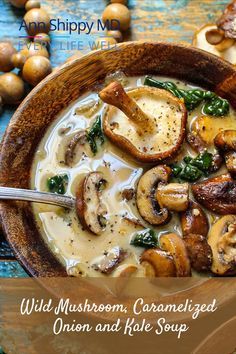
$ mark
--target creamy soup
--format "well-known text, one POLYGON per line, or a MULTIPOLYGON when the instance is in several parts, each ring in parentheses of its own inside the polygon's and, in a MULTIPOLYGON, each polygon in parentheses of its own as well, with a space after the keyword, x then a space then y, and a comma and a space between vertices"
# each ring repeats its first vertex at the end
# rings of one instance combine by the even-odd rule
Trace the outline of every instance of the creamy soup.
MULTIPOLYGON (((48 179, 57 175, 68 175, 68 183, 65 190, 66 195, 75 197, 79 185, 86 175, 94 171, 101 172, 107 183, 101 194, 102 202, 106 211, 106 224, 101 234, 95 235, 81 225, 75 210, 67 210, 55 206, 33 203, 33 209, 36 221, 40 231, 49 247, 61 263, 66 267, 68 274, 81 276, 117 276, 127 265, 134 266, 134 276, 144 276, 146 271, 140 263, 140 257, 145 249, 131 244, 136 234, 146 229, 151 229, 155 231, 158 238, 167 233, 174 233, 182 237, 182 232, 178 212, 171 212, 172 216, 170 221, 164 225, 157 226, 151 225, 142 218, 137 207, 135 196, 131 195, 127 197, 124 192, 131 193, 136 191, 138 181, 145 172, 157 164, 146 164, 137 161, 106 138, 104 144, 98 142, 96 155, 92 152, 88 143, 76 147, 73 157, 73 162, 68 166, 65 162, 65 153, 69 143, 75 134, 82 130, 89 129, 99 114, 102 120, 107 106, 102 102, 96 92, 89 92, 84 95, 59 115, 49 128, 39 145, 33 163, 31 177, 31 188, 43 191, 48 191, 48 179), (104 256, 114 255, 120 249, 126 252, 120 263, 108 275, 100 271, 98 266, 102 261, 104 256)), ((139 96, 137 102, 143 110, 158 117, 162 114, 166 116, 171 115, 171 108, 166 102, 161 101, 154 105, 150 97, 139 96)), ((119 114, 117 108, 113 119, 120 122, 120 129, 131 129, 131 139, 134 144, 138 144, 136 133, 123 113, 119 114)), ((171 162, 179 163, 186 155, 194 157, 198 154, 184 141, 177 155, 171 162)), ((118 75, 127 90, 143 86, 144 77, 125 78, 118 75)), ((158 140, 168 141, 175 138, 178 133, 174 128, 177 124, 171 125, 170 135, 166 135, 166 127, 162 126, 158 132, 158 140)), ((188 113, 187 129, 190 129, 198 117, 203 115, 201 103, 197 108, 188 113)), ((193 86, 182 82, 161 77, 157 80, 175 82, 179 88, 192 90, 193 86)), ((236 116, 231 107, 227 117, 228 126, 236 128, 236 116)), ((211 226, 219 215, 205 210, 211 226)), ((210 177, 224 173, 226 169, 224 164, 217 172, 213 172, 210 177)), ((214 144, 209 144, 208 151, 215 152, 214 144)), ((173 117, 174 121, 180 119, 178 111, 173 117)), ((151 139, 147 142, 145 137, 143 144, 152 144, 151 139)), ((224 119, 216 117, 217 121, 224 119)), ((208 177, 203 176, 200 181, 208 177)), ((224 125, 218 129, 224 129, 224 125)), ((138 148, 142 149, 142 145, 138 148)))

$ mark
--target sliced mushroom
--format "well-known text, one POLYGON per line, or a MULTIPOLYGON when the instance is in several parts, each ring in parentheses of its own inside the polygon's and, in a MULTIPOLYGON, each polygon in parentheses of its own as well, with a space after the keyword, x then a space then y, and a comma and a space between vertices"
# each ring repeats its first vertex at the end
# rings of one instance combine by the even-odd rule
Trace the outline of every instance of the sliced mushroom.
POLYGON ((212 227, 209 233, 208 242, 211 247, 213 254, 212 272, 219 275, 225 275, 236 274, 236 215, 226 215, 218 220, 212 227))
POLYGON ((146 172, 140 179, 137 186, 137 192, 136 196, 137 200, 137 206, 140 214, 144 220, 153 225, 160 225, 164 224, 168 222, 170 218, 170 214, 167 208, 160 208, 160 207, 156 199, 156 191, 159 183, 162 182, 167 183, 168 180, 171 174, 171 170, 168 166, 162 165, 153 168, 146 172))
POLYGON ((224 154, 226 165, 229 172, 233 177, 236 177, 236 130, 225 130, 217 134, 217 135, 214 140, 215 146, 223 152, 224 154))
POLYGON ((121 248, 117 246, 112 249, 108 252, 106 252, 94 265, 93 263, 93 268, 98 271, 99 271, 104 274, 111 274, 115 269, 127 256, 127 252, 125 251, 121 248))
POLYGON ((185 243, 192 268, 199 272, 202 272, 210 270, 212 262, 212 251, 210 246, 209 245, 205 236, 197 234, 189 234, 184 237, 184 241, 185 243))
POLYGON ((206 150, 206 145, 202 140, 199 135, 195 132, 189 132, 187 135, 186 139, 188 143, 195 152, 200 153, 204 152, 205 148, 206 150))
POLYGON ((207 42, 212 45, 216 45, 220 43, 224 40, 225 36, 224 35, 224 31, 220 30, 217 28, 212 28, 207 31, 205 35, 207 42))
POLYGON ((141 265, 145 268, 145 275, 148 277, 175 277, 176 275, 176 271, 174 262, 172 256, 166 252, 161 250, 157 248, 152 248, 154 249, 149 249, 144 251, 141 256, 140 261, 141 265))
POLYGON ((124 278, 128 278, 135 274, 137 272, 138 268, 136 265, 130 264, 124 264, 119 267, 116 270, 113 275, 115 277, 124 278))
POLYGON ((75 150, 78 145, 82 145, 83 147, 87 141, 87 134, 85 130, 82 130, 74 135, 70 141, 66 148, 65 155, 65 164, 69 166, 70 166, 74 163, 73 162, 75 155, 75 150))
POLYGON ((135 194, 135 190, 132 188, 127 189, 127 188, 123 190, 122 193, 122 199, 128 201, 132 200, 134 198, 135 194))
POLYGON ((226 38, 229 38, 236 39, 236 27, 235 23, 236 15, 236 0, 234 0, 229 4, 228 4, 223 14, 219 19, 217 22, 217 25, 219 29, 224 31, 224 34, 226 38))
POLYGON ((209 179, 199 183, 192 185, 192 190, 193 194, 197 201, 209 210, 223 215, 230 214, 236 214, 236 181, 232 179, 230 175, 222 175, 217 177, 209 179))
POLYGON ((129 224, 134 226, 136 228, 145 228, 145 224, 140 220, 135 218, 125 217, 122 219, 129 224))
POLYGON ((236 130, 223 130, 222 132, 218 133, 214 140, 215 146, 224 152, 232 151, 236 151, 236 130))
POLYGON ((236 63, 236 46, 235 42, 231 39, 225 38, 225 33, 223 34, 215 24, 208 24, 199 29, 194 35, 192 44, 196 47, 202 49, 218 56, 230 62, 235 65, 236 63))
POLYGON ((106 222, 105 215, 107 211, 101 200, 101 186, 107 183, 106 182, 103 177, 102 173, 98 172, 91 172, 81 182, 76 195, 76 210, 81 223, 84 227, 93 233, 99 235, 103 230, 105 226, 106 222))
POLYGON ((189 200, 189 184, 187 183, 171 183, 167 184, 159 183, 158 188, 157 186, 156 198, 161 208, 166 208, 171 211, 174 211, 179 212, 184 211, 188 208, 189 200))
POLYGON ((170 254, 173 258, 175 264, 177 277, 184 277, 191 276, 191 270, 190 263, 186 247, 184 242, 182 238, 174 233, 169 233, 171 234, 166 234, 161 236, 159 240, 160 245, 161 249, 162 249, 170 254))
POLYGON ((191 201, 187 210, 180 215, 181 224, 183 235, 185 236, 189 234, 199 234, 205 237, 207 236, 209 229, 209 223, 206 215, 202 208, 201 209, 200 205, 192 201, 191 201))
POLYGON ((225 156, 225 160, 228 171, 235 180, 236 178, 236 152, 232 151, 234 152, 229 152, 225 153, 224 158, 225 156))
POLYGON ((199 116, 193 123, 191 128, 191 132, 196 136, 198 136, 205 145, 205 147, 212 146, 215 138, 217 134, 224 130, 233 129, 235 128, 235 121, 230 117, 231 116, 222 118, 223 117, 213 117, 215 118, 208 116, 199 116))
POLYGON ((167 91, 145 86, 134 89, 126 93, 120 83, 114 82, 100 92, 100 98, 105 102, 111 105, 106 109, 103 121, 103 128, 105 133, 113 143, 124 150, 138 160, 144 162, 159 162, 174 157, 178 152, 185 137, 185 133, 187 114, 184 103, 167 91))

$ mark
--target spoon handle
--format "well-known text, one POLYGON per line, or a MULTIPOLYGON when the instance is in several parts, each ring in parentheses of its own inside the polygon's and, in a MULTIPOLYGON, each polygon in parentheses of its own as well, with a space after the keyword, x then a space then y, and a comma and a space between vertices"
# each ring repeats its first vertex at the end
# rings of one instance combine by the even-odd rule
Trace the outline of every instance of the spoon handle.
POLYGON ((8 200, 18 200, 35 202, 49 204, 56 205, 71 209, 75 207, 75 199, 68 196, 58 195, 59 194, 41 192, 33 190, 22 189, 5 187, 0 187, 0 201, 1 199, 8 200))

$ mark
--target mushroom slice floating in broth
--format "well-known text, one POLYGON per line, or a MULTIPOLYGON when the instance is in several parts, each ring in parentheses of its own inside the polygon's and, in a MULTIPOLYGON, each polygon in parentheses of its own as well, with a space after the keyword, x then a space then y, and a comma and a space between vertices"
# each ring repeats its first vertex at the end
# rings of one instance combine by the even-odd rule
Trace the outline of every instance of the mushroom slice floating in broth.
POLYGON ((204 272, 210 270, 212 262, 212 252, 211 248, 208 243, 206 238, 202 235, 190 233, 185 236, 184 237, 184 241, 190 261, 191 265, 193 269, 199 272, 204 272))
POLYGON ((209 233, 208 242, 211 247, 213 254, 212 272, 219 275, 225 275, 236 274, 236 215, 227 215, 220 218, 212 227, 209 233))
POLYGON ((144 267, 145 271, 145 275, 148 277, 174 277, 176 276, 176 272, 175 265, 173 259, 173 257, 168 253, 158 248, 152 248, 154 249, 149 249, 144 251, 141 256, 140 261, 141 265, 144 267))
POLYGON ((184 277, 191 276, 191 268, 189 259, 186 247, 184 242, 182 238, 179 236, 173 233, 168 233, 170 234, 165 234, 160 237, 159 242, 161 248, 172 256, 175 264, 176 270, 176 276, 179 277, 184 277))
POLYGON ((93 266, 94 269, 104 274, 111 274, 115 269, 127 256, 127 252, 118 246, 117 246, 112 249, 104 254, 93 266))
POLYGON ((102 202, 101 197, 102 191, 102 187, 106 185, 106 180, 104 180, 102 173, 98 172, 91 172, 84 178, 80 184, 76 194, 76 210, 81 223, 84 227, 93 233, 98 235, 101 234, 106 225, 106 220, 105 215, 107 212, 106 208, 102 202))
POLYGON ((221 132, 215 137, 214 142, 216 147, 223 152, 227 168, 230 174, 235 178, 236 176, 236 130, 225 130, 221 132))
POLYGON ((68 144, 66 148, 65 155, 65 163, 67 166, 71 166, 73 163, 73 159, 74 161, 76 147, 82 145, 83 147, 87 141, 87 133, 85 130, 81 130, 72 137, 68 144))
POLYGON ((137 206, 140 214, 144 220, 153 225, 160 225, 164 224, 168 222, 170 218, 170 214, 167 208, 161 208, 158 203, 156 199, 156 192, 159 182, 167 183, 171 173, 171 169, 167 166, 163 165, 159 165, 146 172, 140 179, 138 183, 136 197, 137 206))
POLYGON ((192 190, 193 194, 197 201, 209 210, 223 215, 230 214, 236 214, 236 181, 231 178, 231 176, 227 174, 228 175, 222 175, 214 178, 208 179, 202 182, 192 185, 192 190))
POLYGON ((207 236, 209 229, 209 223, 206 215, 202 208, 201 209, 200 205, 195 202, 190 201, 188 209, 180 214, 180 218, 183 235, 185 236, 189 234, 199 234, 205 237, 207 236))
POLYGON ((149 87, 141 87, 131 90, 126 93, 119 82, 114 82, 100 92, 100 98, 105 102, 109 104, 104 114, 103 125, 104 132, 113 143, 124 150, 139 161, 146 162, 159 162, 174 157, 178 152, 185 137, 185 133, 187 114, 184 103, 169 92, 165 90, 149 87))

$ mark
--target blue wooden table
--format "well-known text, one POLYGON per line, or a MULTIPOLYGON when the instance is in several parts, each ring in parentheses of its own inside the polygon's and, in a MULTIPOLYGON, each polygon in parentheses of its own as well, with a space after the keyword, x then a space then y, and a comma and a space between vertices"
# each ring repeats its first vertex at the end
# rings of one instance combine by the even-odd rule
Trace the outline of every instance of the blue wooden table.
MULTIPOLYGON (((131 30, 127 34, 125 40, 145 40, 166 41, 191 43, 194 32, 201 26, 210 22, 214 22, 228 2, 228 0, 129 0, 128 5, 131 11, 132 17, 132 25, 131 30)), ((42 5, 49 13, 51 18, 60 18, 61 20, 78 21, 95 21, 101 18, 101 15, 108 1, 104 0, 41 0, 42 5)), ((91 36, 85 35, 71 34, 69 42, 67 38, 62 39, 63 32, 51 32, 51 60, 53 67, 60 65, 70 56, 76 52, 73 42, 80 42, 80 48, 82 52, 87 52, 90 48, 89 43, 102 34, 92 30, 91 36)), ((17 49, 22 45, 22 39, 18 38, 26 33, 19 31, 20 24, 24 15, 24 10, 15 9, 9 4, 8 0, 0 0, 0 41, 8 40, 12 41, 17 49)), ((0 277, 24 277, 26 274, 15 258, 9 246, 0 231, 0 277)), ((12 115, 15 108, 8 106, 0 117, 0 138, 1 138, 12 115)))

